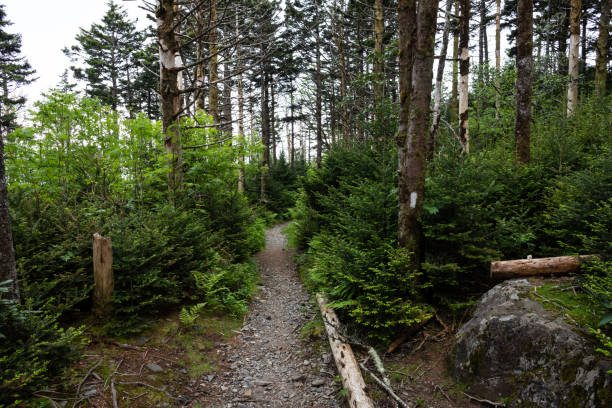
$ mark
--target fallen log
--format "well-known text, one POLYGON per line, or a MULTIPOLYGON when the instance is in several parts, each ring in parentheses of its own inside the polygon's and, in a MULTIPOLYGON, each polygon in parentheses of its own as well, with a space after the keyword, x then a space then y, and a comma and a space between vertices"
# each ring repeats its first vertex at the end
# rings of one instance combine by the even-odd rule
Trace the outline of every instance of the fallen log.
POLYGON ((336 328, 340 325, 339 321, 334 311, 328 305, 322 295, 318 294, 316 296, 318 302, 332 352, 338 371, 342 378, 343 387, 347 390, 347 399, 351 408, 373 408, 374 406, 372 401, 368 396, 365 391, 366 386, 357 362, 349 344, 343 342, 336 328))
POLYGON ((595 255, 585 255, 581 256, 567 256, 543 258, 532 258, 516 260, 500 261, 491 262, 490 271, 490 276, 492 280, 501 280, 541 275, 557 275, 555 276, 567 275, 571 273, 580 273, 580 263, 598 257, 595 255))

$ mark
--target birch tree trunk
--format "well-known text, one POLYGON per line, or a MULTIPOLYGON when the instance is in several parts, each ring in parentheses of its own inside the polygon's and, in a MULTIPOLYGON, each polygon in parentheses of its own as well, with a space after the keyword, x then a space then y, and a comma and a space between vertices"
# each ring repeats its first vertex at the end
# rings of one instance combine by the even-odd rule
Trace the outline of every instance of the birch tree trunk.
POLYGON ((567 98, 567 115, 571 116, 577 107, 578 101, 578 88, 579 66, 579 52, 580 34, 581 0, 571 0, 570 19, 570 36, 569 59, 568 69, 569 79, 567 98))
POLYGON ((608 46, 609 37, 610 21, 612 0, 601 0, 601 11, 599 29, 599 33, 596 50, 595 85, 595 94, 601 96, 605 96, 606 92, 607 75, 608 55, 607 56, 609 45, 608 46))
POLYGON ((444 27, 440 54, 440 58, 438 61, 434 94, 434 103, 432 123, 427 148, 427 157, 429 161, 432 158, 435 150, 435 145, 436 135, 439 127, 440 119, 441 101, 443 81, 443 77, 448 47, 450 28, 450 16, 452 9, 453 0, 447 0, 446 2, 444 27))
MULTIPOLYGON (((20 301, 20 294, 18 284, 14 250, 10 220, 9 208, 4 155, 4 130, 0 127, 0 283, 11 279, 11 283, 8 286, 8 292, 3 295, 0 293, 0 298, 5 299, 20 301)), ((1 109, 0 105, 0 113, 2 113, 1 109)))
MULTIPOLYGON (((223 94, 223 123, 222 130, 224 134, 224 137, 230 137, 233 132, 232 105, 231 100, 232 78, 232 72, 229 62, 225 62, 224 67, 223 94)), ((229 61, 229 55, 228 58, 229 61)))
POLYGON ((197 90, 195 92, 195 98, 196 110, 205 110, 206 105, 205 98, 206 100, 205 85, 205 79, 206 71, 204 59, 205 48, 203 38, 202 39, 204 25, 203 10, 203 4, 196 5, 197 9, 195 14, 196 18, 195 32, 197 39, 196 44, 196 57, 199 62, 196 67, 195 78, 197 90))
POLYGON ((180 117, 182 109, 182 100, 180 92, 180 76, 176 57, 179 55, 180 46, 174 30, 178 11, 178 7, 173 0, 160 0, 156 15, 157 19, 157 32, 159 45, 160 65, 160 91, 162 126, 165 150, 169 154, 171 171, 168 177, 170 191, 175 191, 180 187, 182 179, 182 156, 180 126, 180 117))
POLYGON ((398 41, 399 55, 399 97, 400 103, 397 144, 398 152, 398 246, 408 248, 414 247, 418 241, 418 233, 418 221, 415 217, 416 198, 410 176, 410 159, 414 158, 413 147, 410 143, 409 134, 412 82, 413 47, 416 34, 416 0, 398 0, 398 9, 399 35, 398 41))
POLYGON ((272 152, 271 163, 276 165, 277 159, 277 140, 276 133, 275 112, 276 108, 275 93, 275 89, 274 78, 272 77, 270 81, 271 108, 270 111, 270 137, 272 145, 272 152))
POLYGON ((459 96, 459 134, 461 142, 463 143, 465 152, 469 152, 469 122, 468 113, 469 71, 469 30, 470 8, 470 0, 459 0, 461 9, 459 46, 460 50, 460 67, 459 96))
POLYGON ((516 89, 517 97, 516 121, 515 130, 515 143, 516 157, 519 162, 526 163, 530 162, 530 140, 531 118, 532 76, 533 64, 533 0, 519 0, 518 5, 518 13, 519 17, 518 22, 517 45, 517 55, 516 59, 517 71, 516 89))

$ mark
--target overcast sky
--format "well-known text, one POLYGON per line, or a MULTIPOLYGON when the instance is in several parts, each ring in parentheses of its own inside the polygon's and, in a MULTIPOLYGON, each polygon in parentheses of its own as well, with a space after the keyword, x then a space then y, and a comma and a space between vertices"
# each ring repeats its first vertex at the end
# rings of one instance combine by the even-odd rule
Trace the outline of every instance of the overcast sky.
MULTIPOLYGON (((107 9, 108 0, 0 0, 0 4, 4 4, 7 18, 14 24, 6 29, 9 33, 18 33, 22 35, 22 52, 36 71, 37 81, 28 86, 22 88, 21 92, 27 96, 29 105, 40 98, 41 94, 58 84, 60 75, 69 65, 69 59, 61 52, 62 48, 75 44, 75 37, 80 28, 89 29, 92 23, 101 21, 107 9)), ((141 1, 127 1, 115 0, 115 3, 121 4, 127 11, 130 19, 138 19, 139 28, 148 25, 145 12, 137 7, 141 1)))

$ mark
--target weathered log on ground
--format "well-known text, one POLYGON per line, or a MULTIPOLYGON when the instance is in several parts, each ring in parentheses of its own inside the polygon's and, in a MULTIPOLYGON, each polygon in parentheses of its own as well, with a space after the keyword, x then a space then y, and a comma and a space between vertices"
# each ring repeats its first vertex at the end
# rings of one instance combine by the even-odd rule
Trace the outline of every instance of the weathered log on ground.
POLYGON ((96 232, 93 236, 93 263, 94 281, 95 285, 94 290, 94 313, 100 317, 106 317, 110 314, 111 304, 111 300, 114 288, 114 278, 112 268, 113 259, 111 239, 103 237, 96 232))
POLYGON ((586 255, 582 256, 567 256, 543 258, 512 260, 491 262, 490 273, 491 280, 501 280, 541 275, 567 275, 571 273, 579 273, 581 262, 598 257, 595 255, 586 255))
POLYGON ((336 328, 340 325, 339 321, 334 311, 328 307, 326 302, 322 295, 318 294, 316 296, 328 337, 330 345, 338 371, 342 378, 343 387, 347 390, 347 399, 351 408, 373 408, 374 406, 372 401, 368 396, 365 391, 366 386, 357 362, 349 344, 343 342, 336 328))

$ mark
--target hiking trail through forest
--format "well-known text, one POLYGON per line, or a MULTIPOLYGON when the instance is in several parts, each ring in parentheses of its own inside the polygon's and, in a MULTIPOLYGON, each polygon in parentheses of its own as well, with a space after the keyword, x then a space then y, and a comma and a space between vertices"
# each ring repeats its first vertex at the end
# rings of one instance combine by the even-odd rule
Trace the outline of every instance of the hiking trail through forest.
POLYGON ((334 383, 335 369, 331 353, 327 350, 317 350, 317 345, 300 340, 300 329, 312 319, 318 311, 313 304, 309 302, 310 296, 303 288, 292 258, 295 251, 287 248, 287 238, 281 231, 288 224, 281 224, 266 230, 266 249, 256 255, 261 271, 259 294, 254 298, 243 326, 234 340, 222 348, 225 369, 218 372, 214 377, 210 376, 209 386, 206 392, 210 398, 206 406, 215 407, 338 407, 344 404, 344 397, 336 397, 342 386, 334 383))

